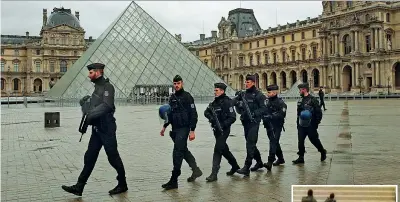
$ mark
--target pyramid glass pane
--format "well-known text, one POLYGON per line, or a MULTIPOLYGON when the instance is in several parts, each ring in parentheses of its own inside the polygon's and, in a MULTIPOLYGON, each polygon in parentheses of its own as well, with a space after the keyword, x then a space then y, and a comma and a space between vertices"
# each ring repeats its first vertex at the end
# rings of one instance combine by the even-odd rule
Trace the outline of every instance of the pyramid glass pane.
MULTIPOLYGON (((79 98, 92 93, 94 86, 87 77, 87 70, 86 66, 92 63, 99 62, 106 65, 105 71, 105 75, 115 87, 115 94, 117 98, 125 98, 130 96, 136 88, 150 88, 164 86, 172 86, 172 78, 179 73, 184 81, 184 88, 195 96, 213 96, 213 85, 216 81, 226 83, 222 80, 200 60, 183 46, 179 41, 141 8, 136 3, 132 2, 102 34, 56 84, 48 93, 48 97, 75 97, 79 98)), ((231 87, 227 87, 227 95, 234 95, 234 91, 231 87)))

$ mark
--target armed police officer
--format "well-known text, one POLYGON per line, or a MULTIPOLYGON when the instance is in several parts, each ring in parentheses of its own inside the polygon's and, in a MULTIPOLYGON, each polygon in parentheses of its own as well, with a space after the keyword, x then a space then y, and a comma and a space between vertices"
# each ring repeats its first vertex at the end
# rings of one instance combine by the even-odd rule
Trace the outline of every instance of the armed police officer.
POLYGON ((286 115, 287 106, 283 100, 277 96, 279 88, 277 85, 268 85, 267 88, 268 101, 266 106, 267 108, 267 113, 263 117, 263 124, 267 131, 267 135, 269 139, 269 151, 268 162, 263 165, 270 171, 272 167, 272 165, 277 166, 285 163, 282 150, 279 141, 280 141, 281 133, 283 128, 284 122, 286 115), (275 155, 278 158, 275 162, 275 155))
POLYGON ((324 95, 323 87, 321 86, 319 91, 318 93, 320 100, 320 107, 324 106, 323 107, 325 112, 327 110, 325 104, 324 99, 325 93, 324 95))
POLYGON ((173 169, 171 177, 167 183, 161 186, 166 190, 178 188, 178 177, 180 176, 183 159, 185 159, 193 171, 191 176, 186 180, 189 182, 193 182, 197 178, 201 176, 202 172, 198 166, 194 157, 187 147, 187 143, 188 137, 190 141, 195 140, 195 130, 198 120, 198 116, 194 100, 190 93, 183 89, 183 81, 180 75, 176 75, 173 80, 175 91, 170 97, 169 104, 171 107, 171 111, 168 115, 168 121, 163 126, 160 135, 163 136, 168 125, 171 124, 172 128, 170 135, 174 143, 173 156, 173 169))
MULTIPOLYGON (((84 166, 76 185, 68 186, 63 185, 61 188, 70 193, 81 196, 85 185, 95 165, 100 151, 103 145, 108 158, 108 160, 112 167, 116 170, 118 174, 117 178, 118 184, 115 188, 109 191, 110 195, 122 193, 128 190, 125 174, 124 166, 117 149, 116 128, 117 130, 116 122, 114 115, 115 110, 114 99, 114 95, 115 91, 113 86, 109 81, 103 77, 103 73, 105 65, 100 63, 95 63, 87 66, 89 72, 88 76, 95 85, 95 88, 90 101, 90 106, 91 110, 88 112, 86 120, 88 125, 92 125, 92 133, 88 144, 88 148, 84 156, 84 166)), ((83 99, 88 99, 87 95, 83 99)), ((81 99, 81 103, 86 102, 81 99)))
POLYGON ((326 151, 323 146, 319 138, 319 135, 317 131, 319 125, 322 119, 322 111, 319 105, 318 99, 315 97, 309 94, 309 86, 306 82, 298 85, 302 99, 297 102, 297 118, 298 140, 298 152, 299 158, 293 161, 294 164, 303 164, 304 162, 305 145, 304 144, 305 138, 308 137, 311 142, 318 150, 321 154, 320 160, 323 161, 326 159, 326 151))
POLYGON ((234 100, 236 109, 239 114, 241 114, 240 118, 244 128, 244 132, 246 143, 247 156, 244 165, 237 173, 249 176, 250 168, 252 164, 252 160, 255 159, 257 163, 251 169, 251 171, 255 171, 263 167, 263 163, 261 157, 261 155, 256 145, 258 140, 258 133, 260 124, 262 117, 267 111, 266 104, 266 97, 256 88, 255 83, 256 78, 252 75, 247 75, 245 84, 246 88, 246 92, 238 92, 234 100))
POLYGON ((215 100, 209 104, 204 113, 204 116, 208 119, 211 124, 216 141, 213 156, 212 171, 210 176, 205 179, 209 182, 216 181, 218 172, 220 167, 222 156, 224 156, 228 162, 232 166, 231 170, 226 173, 228 175, 232 175, 240 168, 235 158, 231 152, 226 142, 228 137, 229 137, 231 125, 236 121, 236 112, 235 112, 232 100, 224 93, 227 87, 224 83, 215 83, 214 86, 215 100))

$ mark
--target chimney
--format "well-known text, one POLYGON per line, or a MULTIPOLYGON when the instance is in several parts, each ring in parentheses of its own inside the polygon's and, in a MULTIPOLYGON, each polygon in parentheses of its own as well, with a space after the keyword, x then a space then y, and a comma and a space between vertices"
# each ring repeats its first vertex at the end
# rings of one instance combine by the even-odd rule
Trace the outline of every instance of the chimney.
POLYGON ((89 36, 89 41, 92 41, 92 36, 89 36))
POLYGON ((27 30, 26 35, 26 37, 29 37, 29 32, 27 30))
POLYGON ((43 26, 46 26, 47 20, 47 9, 43 9, 43 26))
POLYGON ((205 34, 200 34, 200 40, 204 40, 205 38, 205 34))
POLYGON ((212 38, 217 38, 217 31, 211 31, 211 34, 212 38))
POLYGON ((79 12, 77 11, 75 11, 75 15, 78 20, 79 20, 79 12))

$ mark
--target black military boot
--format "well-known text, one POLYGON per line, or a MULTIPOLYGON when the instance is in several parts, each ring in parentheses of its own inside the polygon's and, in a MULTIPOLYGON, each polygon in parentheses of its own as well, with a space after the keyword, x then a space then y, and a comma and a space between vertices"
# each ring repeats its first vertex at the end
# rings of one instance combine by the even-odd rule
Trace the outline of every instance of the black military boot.
POLYGON ((249 176, 250 172, 250 166, 248 165, 244 165, 244 167, 236 171, 236 172, 245 176, 249 176))
POLYGON ((172 173, 170 180, 165 184, 162 185, 162 188, 166 189, 164 190, 177 189, 178 187, 178 178, 181 173, 179 169, 178 171, 173 170, 172 173))
POLYGON ((292 161, 294 165, 295 164, 304 164, 305 163, 304 158, 303 156, 299 156, 298 159, 292 161))
POLYGON ((226 173, 226 175, 231 176, 235 173, 240 169, 240 166, 238 165, 234 165, 236 166, 232 166, 231 170, 226 173))
POLYGON ((320 157, 321 162, 325 161, 326 157, 327 159, 326 153, 327 155, 327 151, 324 149, 321 153, 321 159, 320 157))
POLYGON ((259 169, 264 167, 262 162, 257 162, 250 170, 253 172, 258 170, 259 169))
POLYGON ((278 166, 285 163, 285 160, 283 159, 277 159, 273 164, 273 166, 278 166))
POLYGON ((187 180, 188 182, 192 182, 196 180, 195 179, 201 176, 202 176, 203 173, 202 172, 199 167, 196 167, 192 169, 192 174, 187 180))
POLYGON ((126 179, 125 177, 120 179, 117 176, 118 184, 116 187, 109 191, 109 194, 112 195, 119 194, 127 191, 128 189, 127 182, 126 184, 126 179))
POLYGON ((217 179, 218 172, 220 168, 221 167, 213 167, 212 170, 212 172, 209 177, 206 178, 206 181, 209 182, 217 181, 218 177, 217 179))
POLYGON ((273 163, 269 161, 268 162, 263 164, 264 167, 269 171, 271 171, 272 165, 273 163))
POLYGON ((70 186, 68 186, 62 185, 62 189, 67 192, 74 194, 78 196, 82 196, 82 193, 84 189, 84 187, 86 183, 80 183, 78 182, 77 184, 70 186))

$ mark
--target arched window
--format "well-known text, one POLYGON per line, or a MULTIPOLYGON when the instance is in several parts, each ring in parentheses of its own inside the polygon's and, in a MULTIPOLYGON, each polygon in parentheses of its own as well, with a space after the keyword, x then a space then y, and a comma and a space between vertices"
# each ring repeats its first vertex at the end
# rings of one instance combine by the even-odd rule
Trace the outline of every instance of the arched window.
POLYGON ((345 55, 350 54, 351 50, 351 40, 349 35, 347 34, 343 37, 343 41, 344 53, 345 55))
POLYGON ((64 60, 63 59, 60 63, 60 72, 66 72, 67 70, 67 62, 64 60))
POLYGON ((1 89, 2 91, 6 89, 5 88, 6 83, 5 79, 1 78, 1 89))
POLYGON ((14 91, 18 91, 19 89, 19 79, 15 78, 14 80, 13 78, 13 89, 14 91))

